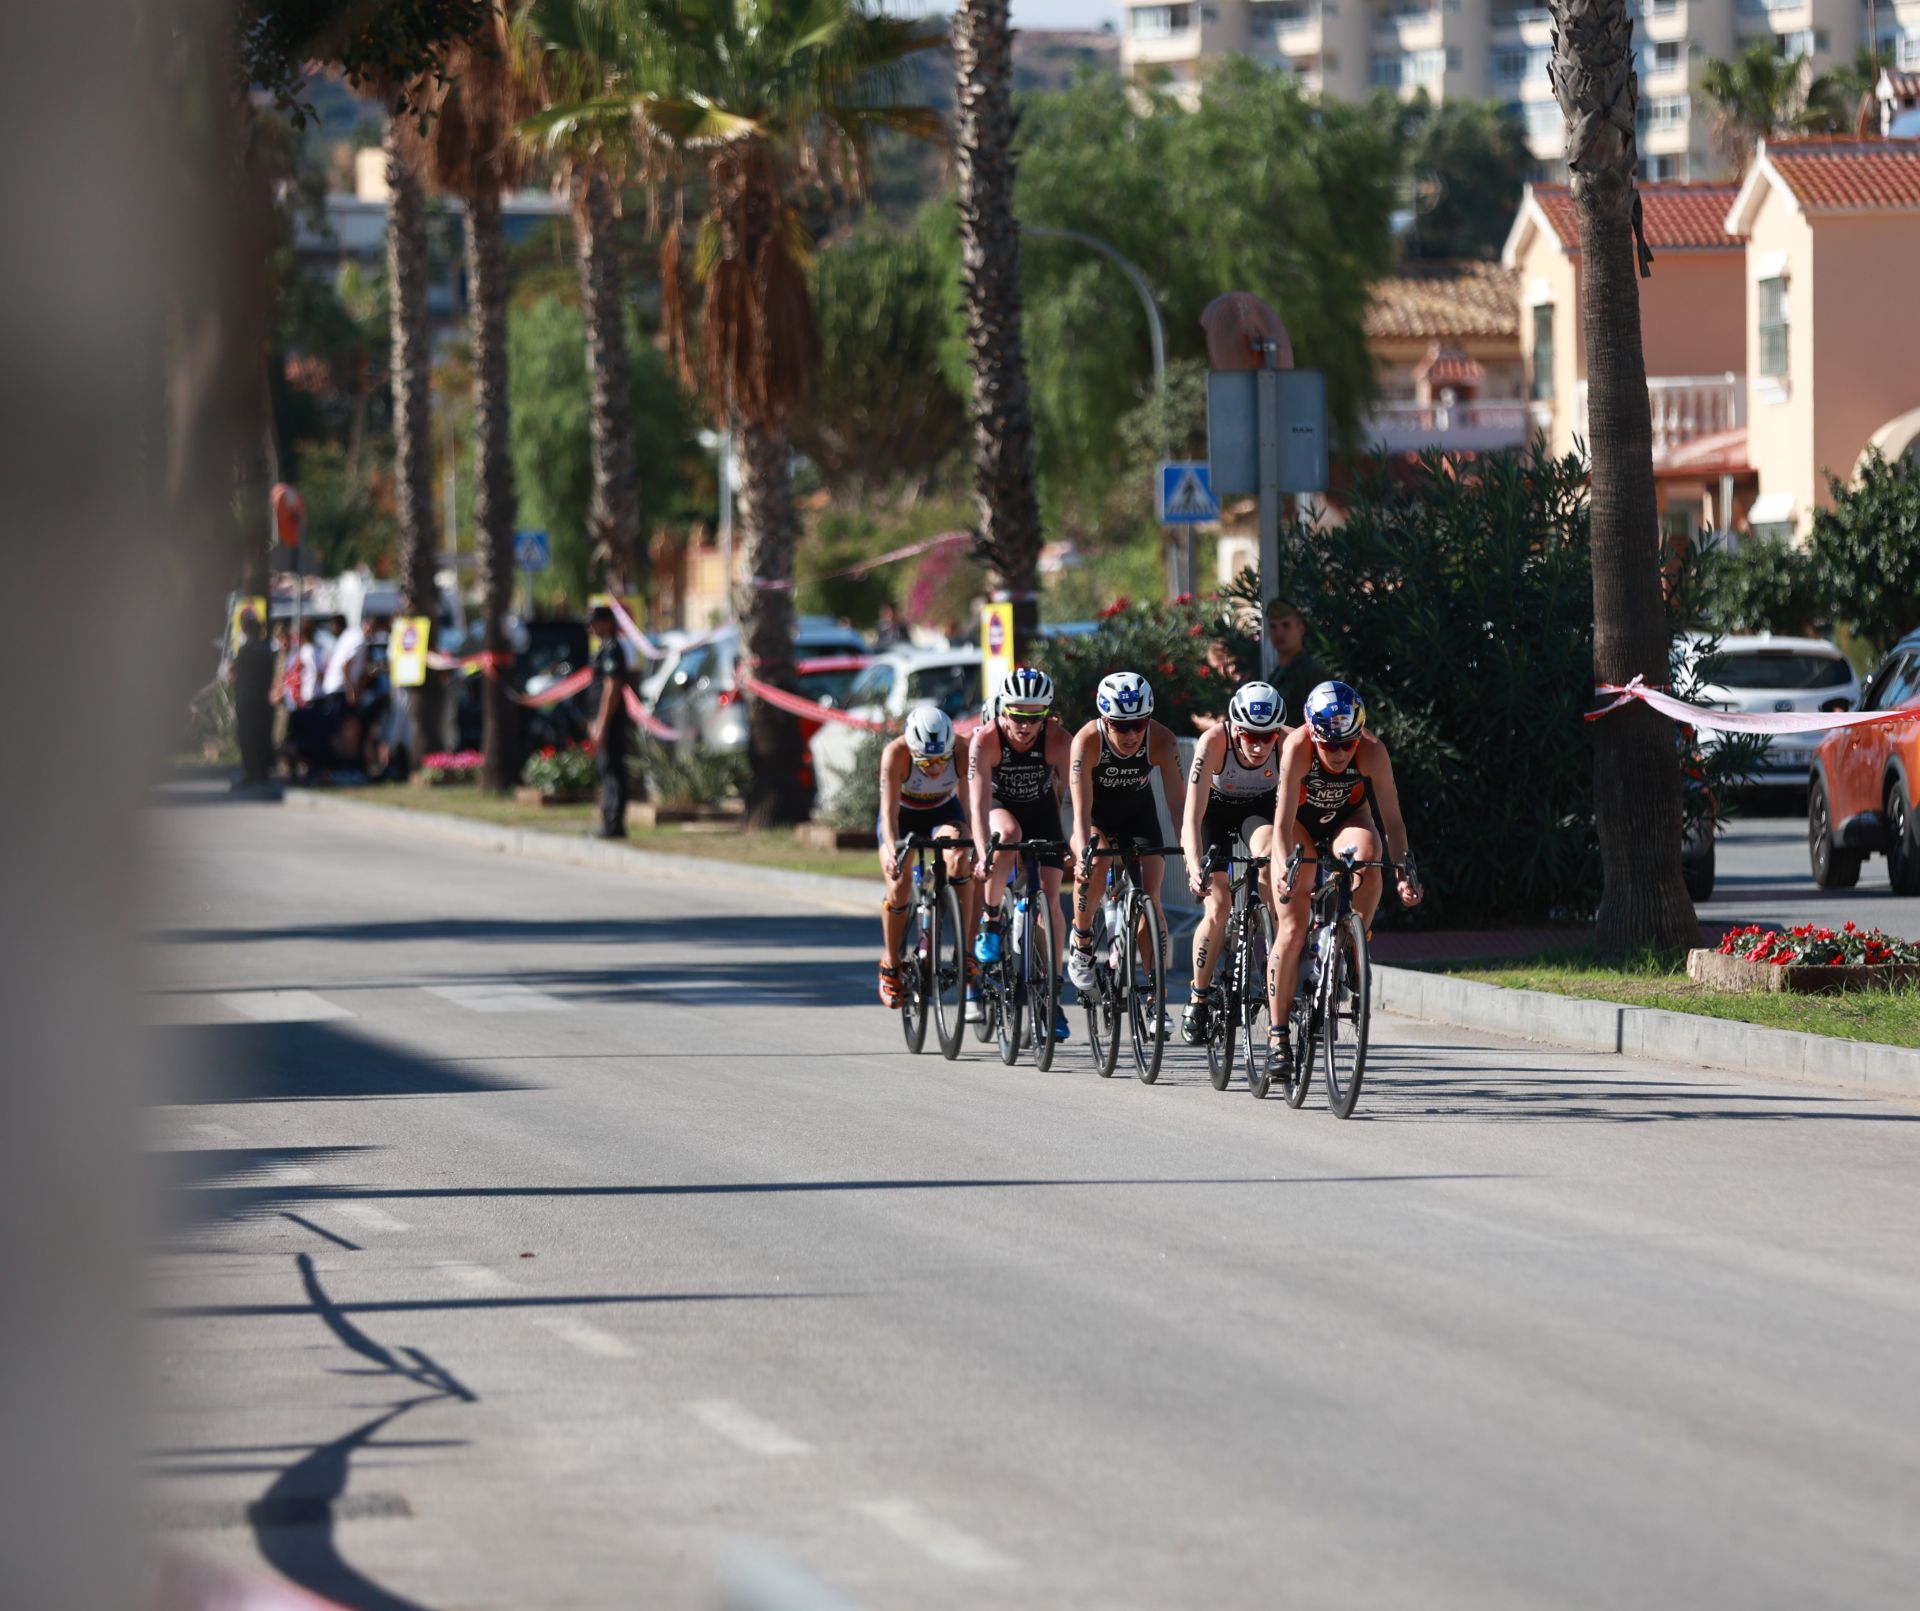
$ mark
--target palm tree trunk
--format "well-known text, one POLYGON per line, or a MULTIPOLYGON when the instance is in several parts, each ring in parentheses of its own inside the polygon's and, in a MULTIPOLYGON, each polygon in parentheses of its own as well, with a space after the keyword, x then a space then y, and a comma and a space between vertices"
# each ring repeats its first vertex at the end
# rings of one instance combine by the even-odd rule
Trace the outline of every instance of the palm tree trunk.
MULTIPOLYGON (((402 119, 392 118, 385 139, 389 198, 386 242, 390 317, 389 370, 393 412, 395 498, 399 540, 399 575, 402 611, 409 616, 437 616, 430 379, 430 337, 427 302, 429 259, 423 186, 400 148, 397 132, 402 119)), ((441 682, 430 672, 426 684, 413 695, 411 753, 415 761, 438 747, 441 682)))
MULTIPOLYGON (((793 666, 793 560, 798 531, 791 491, 787 433, 746 422, 740 433, 742 468, 739 511, 749 570, 737 613, 741 627, 743 660, 762 681, 797 692, 793 666)), ((750 777, 746 795, 748 822, 757 827, 803 822, 811 805, 800 775, 802 748, 797 720, 758 699, 748 704, 750 777)))
POLYGON ((972 371, 971 412, 975 435, 976 553, 1014 600, 1016 651, 1021 653, 1038 620, 1038 568, 1043 535, 1035 486, 1033 435, 1022 341, 1019 234, 1013 206, 1015 175, 1009 0, 961 0, 953 20, 953 49, 957 80, 956 154, 963 285, 972 371))
POLYGON ((513 579, 513 536, 516 502, 510 451, 506 333, 507 279, 505 244, 498 188, 479 184, 466 203, 466 247, 471 306, 471 333, 476 451, 475 530, 483 597, 484 646, 490 660, 484 685, 482 789, 505 793, 516 780, 518 763, 515 708, 507 696, 508 652, 505 629, 513 579))
POLYGON ((640 495, 632 413, 631 370, 626 338, 624 285, 612 188, 604 172, 588 165, 575 173, 572 190, 589 385, 592 470, 589 535, 606 572, 609 590, 617 594, 647 591, 645 552, 640 525, 640 495))
MULTIPOLYGON (((1648 399, 1636 274, 1641 263, 1634 182, 1636 81, 1625 0, 1550 0, 1554 24, 1552 78, 1569 127, 1568 162, 1582 233, 1581 313, 1589 370, 1589 436, 1592 459, 1591 532, 1596 680, 1623 685, 1637 674, 1656 686, 1668 683, 1669 633, 1664 606, 1648 399)), ((1636 701, 1595 724, 1595 806, 1604 879, 1595 940, 1602 955, 1676 954, 1699 942, 1699 926, 1681 876, 1681 785, 1676 734, 1669 722, 1636 701)))

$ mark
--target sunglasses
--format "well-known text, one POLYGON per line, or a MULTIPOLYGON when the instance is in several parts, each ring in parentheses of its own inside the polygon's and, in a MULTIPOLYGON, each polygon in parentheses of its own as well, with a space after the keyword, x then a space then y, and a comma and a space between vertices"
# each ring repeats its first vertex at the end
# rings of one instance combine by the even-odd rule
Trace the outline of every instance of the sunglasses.
POLYGON ((912 763, 921 770, 930 772, 943 768, 951 758, 951 752, 938 755, 915 756, 912 763))
POLYGON ((1149 726, 1149 719, 1110 719, 1106 721, 1107 728, 1112 732, 1131 735, 1144 731, 1149 726))
POLYGON ((1038 725, 1046 720, 1046 712, 1021 712, 1009 711, 1004 713, 1006 719, 1010 724, 1022 726, 1038 725))
POLYGON ((1276 732, 1257 732, 1235 726, 1233 731, 1242 742, 1252 745, 1263 745, 1277 742, 1281 735, 1276 732))
POLYGON ((1343 753, 1355 749, 1359 742, 1357 738, 1338 742, 1322 740, 1315 738, 1315 743, 1323 750, 1334 753, 1343 753))

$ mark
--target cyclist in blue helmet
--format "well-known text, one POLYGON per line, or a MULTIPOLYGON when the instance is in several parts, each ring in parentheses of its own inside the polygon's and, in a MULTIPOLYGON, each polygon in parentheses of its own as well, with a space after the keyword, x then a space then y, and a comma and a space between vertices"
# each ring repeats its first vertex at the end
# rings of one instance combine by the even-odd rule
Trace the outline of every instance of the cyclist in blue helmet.
MULTIPOLYGON (((1366 730, 1366 706, 1356 691, 1345 683, 1329 680, 1314 687, 1305 698, 1305 723, 1293 730, 1281 748, 1274 859, 1271 867, 1279 916, 1274 964, 1270 972, 1268 1071, 1277 1081, 1289 1078, 1293 1067, 1287 1011, 1296 991, 1315 878, 1301 875, 1287 888, 1285 863, 1295 846, 1306 856, 1324 860, 1351 848, 1361 861, 1381 859, 1381 834, 1398 872, 1397 889, 1402 905, 1415 906, 1421 898, 1387 748, 1366 730)), ((1367 868, 1357 879, 1353 903, 1369 931, 1383 891, 1379 869, 1367 868)))

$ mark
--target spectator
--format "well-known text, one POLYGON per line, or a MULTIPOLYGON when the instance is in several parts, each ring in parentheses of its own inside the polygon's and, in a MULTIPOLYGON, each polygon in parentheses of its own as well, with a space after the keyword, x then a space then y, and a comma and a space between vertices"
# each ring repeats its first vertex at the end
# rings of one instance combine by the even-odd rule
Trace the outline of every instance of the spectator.
POLYGON ((259 616, 250 609, 241 616, 242 645, 227 670, 234 697, 237 740, 242 762, 242 777, 234 783, 236 788, 266 783, 271 775, 273 754, 273 712, 274 654, 259 616))
POLYGON ((873 636, 875 651, 881 653, 910 641, 906 627, 900 618, 898 609, 890 600, 880 605, 879 618, 873 636))
POLYGON ((316 645, 317 623, 308 617, 300 623, 297 644, 290 650, 283 672, 282 701, 289 711, 301 709, 312 702, 318 694, 319 661, 316 645))
POLYGON ((1292 603, 1275 598, 1266 607, 1267 640, 1275 655, 1275 664, 1269 679, 1281 694, 1285 710, 1285 720, 1290 727, 1303 724, 1306 695, 1321 682, 1328 680, 1329 673, 1305 647, 1306 627, 1302 615, 1292 603))
POLYGON ((367 664, 367 638, 363 626, 357 623, 339 629, 327 658, 321 684, 321 698, 336 715, 358 702, 367 664))
POLYGON ((600 828, 597 836, 603 839, 627 838, 625 819, 627 796, 627 757, 631 720, 624 698, 634 664, 632 648, 620 635, 612 608, 596 605, 589 618, 590 629, 599 641, 593 667, 595 676, 594 716, 589 735, 596 749, 596 764, 599 777, 600 828))

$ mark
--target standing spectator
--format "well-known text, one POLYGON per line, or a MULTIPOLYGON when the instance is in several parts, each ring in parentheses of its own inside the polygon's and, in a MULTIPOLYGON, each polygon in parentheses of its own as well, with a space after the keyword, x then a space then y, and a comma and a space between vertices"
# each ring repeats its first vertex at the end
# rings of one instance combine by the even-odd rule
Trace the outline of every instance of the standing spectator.
POLYGON ((880 606, 878 622, 873 635, 873 642, 876 652, 883 653, 890 649, 909 642, 908 632, 894 603, 887 601, 880 606))
POLYGON ((358 703, 367 663, 367 639, 363 625, 356 623, 338 630, 327 658, 321 684, 321 697, 337 711, 358 703))
POLYGON ((1329 679, 1329 673, 1305 647, 1306 627, 1302 615, 1292 603, 1275 598, 1266 607, 1266 628, 1268 641, 1275 653, 1275 664, 1269 679, 1282 695, 1287 725, 1296 727, 1304 723, 1305 697, 1320 683, 1329 679))
POLYGON ((288 711, 299 710, 310 704, 318 695, 319 661, 316 645, 317 623, 308 617, 300 623, 297 643, 291 648, 283 672, 283 702, 288 711))
POLYGON ((596 696, 594 716, 589 735, 596 749, 596 764, 600 785, 600 839, 626 838, 627 758, 631 720, 624 697, 633 665, 630 647, 621 637, 611 607, 595 606, 588 621, 599 645, 594 662, 596 696))
POLYGON ((250 610, 241 617, 242 645, 227 670, 234 696, 237 740, 242 760, 242 777, 234 784, 236 788, 266 783, 271 775, 273 751, 273 712, 274 654, 259 616, 250 610))

